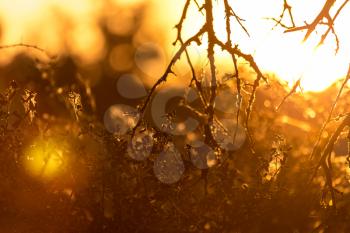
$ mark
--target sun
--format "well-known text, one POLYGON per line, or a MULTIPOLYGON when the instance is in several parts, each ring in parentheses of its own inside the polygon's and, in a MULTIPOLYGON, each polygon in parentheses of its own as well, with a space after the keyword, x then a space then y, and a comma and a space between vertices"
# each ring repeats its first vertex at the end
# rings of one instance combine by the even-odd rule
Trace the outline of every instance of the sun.
MULTIPOLYGON (((322 33, 322 27, 309 38, 306 42, 302 42, 305 35, 305 31, 289 33, 284 33, 284 29, 280 27, 274 27, 275 22, 266 18, 274 17, 279 18, 284 4, 276 4, 276 0, 247 0, 237 1, 229 0, 238 15, 246 21, 244 23, 249 32, 249 37, 232 18, 231 23, 232 39, 234 44, 238 44, 240 49, 244 52, 252 54, 260 68, 266 73, 275 74, 282 82, 287 83, 291 88, 297 80, 301 79, 301 86, 304 91, 317 92, 323 91, 339 79, 343 78, 346 74, 350 57, 350 46, 345 42, 350 40, 347 30, 346 22, 350 21, 350 16, 344 14, 338 18, 335 26, 341 46, 339 52, 335 53, 336 47, 336 43, 331 33, 323 45, 317 47, 322 33)), ((290 0, 289 4, 293 6, 296 24, 303 25, 304 21, 311 22, 325 2, 318 0, 307 2, 304 1, 290 0)), ((224 11, 223 1, 214 1, 214 26, 217 37, 223 41, 227 40, 226 23, 224 11)), ((188 25, 184 27, 186 36, 190 36, 194 33, 194 28, 199 28, 203 22, 203 16, 194 9, 191 10, 188 25)), ((217 61, 221 69, 232 70, 230 57, 220 54, 220 49, 217 47, 217 61)), ((202 57, 206 57, 206 44, 204 37, 203 45, 199 49, 202 57)))
POLYGON ((29 146, 25 152, 24 161, 24 165, 28 173, 33 176, 38 178, 45 179, 52 178, 58 175, 63 169, 64 164, 63 152, 58 145, 58 143, 52 140, 47 140, 49 141, 38 139, 33 144, 29 146))
MULTIPOLYGON (((243 32, 233 34, 236 38, 236 43, 240 45, 246 51, 253 54, 258 64, 266 72, 276 74, 282 81, 286 81, 290 87, 299 79, 301 79, 301 86, 306 91, 322 91, 339 79, 345 77, 350 57, 350 48, 346 43, 342 43, 340 52, 336 55, 335 51, 336 43, 331 34, 322 46, 317 46, 319 42, 322 32, 313 34, 306 42, 302 42, 305 32, 284 33, 284 29, 281 28, 272 30, 273 23, 265 19, 272 16, 278 17, 282 8, 274 1, 270 0, 264 1, 248 0, 250 1, 231 1, 233 7, 236 6, 237 12, 242 13, 242 18, 246 19, 247 28, 251 33, 251 37, 247 37, 243 32)), ((303 2, 302 5, 297 1, 288 1, 295 9, 295 20, 302 19, 311 20, 323 5, 325 1, 315 1, 308 3, 303 2)), ((222 6, 219 5, 216 9, 216 30, 219 37, 224 38, 226 34, 225 23, 225 19, 222 15, 222 6)), ((347 27, 344 22, 348 22, 349 18, 338 19, 338 23, 336 29, 340 40, 347 41, 347 33, 345 29, 347 27)), ((240 29, 235 27, 232 31, 236 31, 240 29)))
POLYGON ((342 54, 336 55, 332 46, 327 45, 316 47, 317 42, 313 38, 303 43, 300 42, 300 36, 289 35, 285 34, 277 38, 273 38, 263 47, 256 53, 256 58, 258 63, 264 70, 275 74, 282 80, 287 82, 290 87, 300 78, 302 88, 306 91, 314 91, 318 92, 324 90, 336 81, 345 76, 348 66, 346 57, 342 54))

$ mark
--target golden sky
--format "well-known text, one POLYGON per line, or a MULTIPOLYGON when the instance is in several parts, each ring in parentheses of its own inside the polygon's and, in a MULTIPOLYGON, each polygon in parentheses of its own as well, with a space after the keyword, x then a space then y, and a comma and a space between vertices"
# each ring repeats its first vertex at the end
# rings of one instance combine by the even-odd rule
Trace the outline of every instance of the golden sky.
MULTIPOLYGON (((141 4, 147 5, 147 11, 143 25, 149 36, 144 37, 144 33, 136 37, 135 44, 150 43, 159 44, 165 55, 162 63, 166 63, 175 50, 171 44, 175 37, 176 33, 174 26, 178 21, 185 0, 111 0, 107 1, 81 0, 2 0, 0 4, 1 34, 1 44, 25 43, 38 45, 52 53, 59 53, 64 51, 74 54, 81 62, 89 64, 103 57, 105 53, 104 38, 98 24, 101 19, 111 19, 109 25, 117 30, 126 30, 128 15, 141 4), (119 10, 115 10, 115 5, 119 5, 119 10)), ((331 33, 323 47, 315 49, 322 31, 318 34, 314 33, 306 43, 301 44, 304 32, 289 33, 285 34, 281 28, 271 30, 274 23, 263 18, 270 17, 279 17, 283 6, 283 1, 271 0, 242 0, 238 1, 231 1, 233 8, 238 15, 246 20, 245 24, 252 37, 248 37, 237 25, 232 25, 234 42, 239 44, 242 50, 253 55, 261 68, 267 72, 274 72, 282 79, 292 84, 301 77, 303 89, 318 91, 324 89, 337 79, 345 75, 350 57, 350 35, 347 30, 350 14, 345 14, 349 7, 345 7, 335 24, 335 28, 338 33, 341 44, 340 52, 336 56, 334 52, 335 44, 331 33)), ((293 7, 296 23, 302 26, 304 21, 311 22, 324 4, 324 0, 307 0, 303 1, 292 0, 288 1, 293 7)), ((190 11, 184 29, 184 37, 189 36, 202 25, 204 18, 193 5, 190 11)), ((225 40, 225 22, 222 5, 216 0, 215 13, 215 29, 218 37, 225 40)), ((194 48, 192 55, 197 57, 199 67, 205 63, 205 43, 199 48, 194 48)), ((223 69, 231 69, 226 54, 219 54, 218 59, 219 66, 223 69)), ((0 52, 0 60, 6 60, 7 52, 0 52)))

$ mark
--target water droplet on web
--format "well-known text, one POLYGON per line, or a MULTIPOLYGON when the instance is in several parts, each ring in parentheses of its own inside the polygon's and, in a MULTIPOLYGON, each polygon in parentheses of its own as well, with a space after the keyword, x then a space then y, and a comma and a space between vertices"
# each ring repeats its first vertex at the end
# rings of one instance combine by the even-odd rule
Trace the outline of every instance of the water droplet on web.
POLYGON ((128 145, 127 152, 130 157, 136 160, 140 161, 144 160, 151 154, 154 140, 153 139, 153 132, 147 131, 148 130, 141 132, 137 132, 131 140, 129 144, 128 145))
POLYGON ((152 102, 151 111, 153 121, 160 130, 169 134, 176 135, 185 135, 190 132, 195 130, 198 127, 199 123, 196 119, 189 116, 184 119, 180 119, 185 117, 181 114, 181 110, 179 101, 173 101, 185 98, 185 103, 189 103, 193 101, 197 98, 196 94, 193 90, 183 89, 172 89, 166 88, 160 90, 154 97, 152 102))
POLYGON ((233 93, 232 91, 228 89, 223 89, 225 90, 220 90, 215 100, 215 109, 225 114, 236 114, 238 108, 236 107, 240 104, 237 103, 239 102, 237 94, 233 93))
POLYGON ((111 133, 119 135, 123 135, 125 134, 135 126, 138 120, 139 116, 139 115, 136 109, 132 107, 126 105, 120 104, 115 104, 117 105, 113 105, 105 112, 104 117, 104 124, 107 130, 111 133))
POLYGON ((246 139, 246 135, 245 130, 242 126, 238 125, 237 127, 236 121, 233 119, 222 119, 218 122, 215 121, 211 128, 213 135, 214 139, 222 149, 224 149, 228 151, 235 151, 242 147, 246 139))
POLYGON ((200 169, 206 169, 211 167, 215 165, 217 162, 216 156, 214 151, 207 145, 203 142, 195 143, 191 144, 190 154, 191 160, 194 166, 200 169))
POLYGON ((175 183, 180 180, 180 179, 183 174, 185 169, 184 164, 182 160, 181 155, 175 148, 175 146, 171 143, 166 146, 166 147, 164 152, 160 153, 160 154, 157 158, 154 163, 154 167, 153 168, 155 176, 157 177, 160 182, 167 184, 171 184, 175 183))

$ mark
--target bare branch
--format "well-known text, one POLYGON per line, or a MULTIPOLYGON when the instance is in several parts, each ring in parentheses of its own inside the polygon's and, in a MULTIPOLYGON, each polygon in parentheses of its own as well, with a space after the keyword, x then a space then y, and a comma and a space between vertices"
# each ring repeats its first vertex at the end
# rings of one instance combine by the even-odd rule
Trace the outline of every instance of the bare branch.
POLYGON ((300 77, 293 86, 289 93, 283 98, 281 102, 278 106, 277 108, 276 106, 276 111, 278 112, 280 108, 284 103, 287 99, 288 98, 294 93, 295 93, 298 87, 300 87, 300 83, 301 79, 300 77))
POLYGON ((215 35, 213 23, 213 11, 212 0, 206 0, 205 2, 206 20, 206 24, 208 37, 208 41, 207 54, 210 66, 211 80, 211 90, 209 102, 207 108, 208 119, 208 123, 204 126, 205 130, 205 142, 209 144, 209 145, 213 145, 215 144, 215 140, 213 140, 213 138, 211 130, 211 125, 213 125, 214 113, 214 105, 216 97, 217 85, 216 70, 214 53, 214 49, 216 37, 215 35))
MULTIPOLYGON (((331 9, 336 1, 337 0, 327 0, 322 9, 312 22, 311 24, 304 23, 307 25, 302 26, 289 28, 287 27, 286 33, 289 32, 293 32, 303 30, 307 30, 307 31, 304 37, 304 41, 306 41, 309 37, 316 29, 318 25, 325 25, 328 27, 325 33, 321 36, 318 46, 322 45, 330 32, 334 35, 335 39, 336 47, 335 52, 337 53, 339 50, 339 40, 333 25, 340 13, 342 11, 349 1, 350 0, 345 0, 342 4, 337 10, 335 15, 331 18, 330 11, 331 9), (323 21, 325 18, 326 22, 323 21)), ((280 24, 281 25, 284 27, 284 25, 280 24)))
POLYGON ((191 43, 194 42, 200 44, 200 36, 204 33, 206 32, 206 28, 204 25, 197 33, 182 44, 182 45, 173 57, 168 65, 168 66, 164 73, 157 81, 152 87, 147 96, 144 103, 140 109, 140 117, 137 123, 133 129, 132 134, 133 136, 136 131, 136 130, 140 125, 145 113, 145 111, 154 93, 157 88, 161 83, 165 82, 169 74, 174 73, 172 70, 173 65, 179 60, 182 54, 191 43))
POLYGON ((345 0, 344 2, 339 8, 333 18, 334 19, 331 19, 332 24, 329 24, 329 26, 327 30, 321 37, 321 39, 318 45, 318 46, 324 43, 324 42, 330 31, 332 31, 332 32, 335 37, 337 49, 336 47, 336 54, 339 50, 339 40, 337 35, 334 29, 333 24, 336 19, 339 15, 342 10, 346 5, 349 1, 350 0, 345 0))
POLYGON ((291 32, 296 31, 303 30, 307 29, 307 31, 304 38, 304 41, 306 41, 310 35, 314 32, 316 28, 321 22, 325 17, 327 19, 329 24, 334 24, 328 20, 332 20, 329 16, 329 12, 336 0, 327 0, 322 9, 316 17, 311 24, 307 24, 304 26, 299 27, 295 27, 284 32, 291 32))
POLYGON ((350 65, 349 63, 349 68, 345 79, 342 84, 339 90, 335 100, 332 106, 329 114, 326 120, 323 124, 318 135, 317 140, 313 148, 313 150, 310 156, 310 159, 312 159, 315 155, 317 152, 317 148, 319 145, 320 140, 323 133, 326 127, 332 118, 333 113, 336 106, 340 97, 341 97, 343 91, 346 85, 350 78, 350 65))
POLYGON ((283 28, 290 29, 295 27, 295 25, 294 18, 292 12, 292 7, 288 4, 287 0, 284 0, 284 3, 283 10, 280 16, 279 15, 279 19, 273 18, 266 18, 275 22, 277 22, 276 23, 273 28, 274 28, 279 25, 283 27, 283 28), (286 24, 282 23, 283 20, 286 12, 288 12, 289 17, 292 24, 292 26, 287 26, 286 24))
MULTIPOLYGON (((204 108, 206 108, 206 101, 204 97, 203 91, 201 83, 197 79, 195 70, 188 52, 186 47, 185 52, 186 58, 189 66, 191 70, 192 76, 192 78, 190 84, 191 85, 193 81, 198 91, 199 97, 201 101, 204 108)), ((175 45, 178 41, 179 41, 182 46, 184 43, 182 37, 182 29, 184 21, 187 15, 188 9, 190 5, 191 0, 187 0, 183 9, 183 12, 179 22, 176 26, 177 30, 177 37, 173 44, 175 45)), ((198 4, 195 0, 195 2, 197 5, 198 7, 198 4)))
POLYGON ((0 45, 0 50, 2 49, 6 49, 20 47, 29 48, 40 52, 44 54, 49 58, 51 59, 55 56, 50 55, 46 50, 39 47, 35 45, 28 44, 22 43, 18 43, 16 44, 4 45, 0 45))

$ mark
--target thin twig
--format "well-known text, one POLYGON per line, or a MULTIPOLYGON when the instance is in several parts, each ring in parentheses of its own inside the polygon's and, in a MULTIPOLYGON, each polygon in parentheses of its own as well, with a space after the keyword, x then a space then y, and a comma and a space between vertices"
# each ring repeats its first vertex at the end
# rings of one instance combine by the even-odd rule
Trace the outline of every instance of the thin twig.
POLYGON ((6 49, 20 47, 28 48, 33 49, 40 52, 44 54, 49 58, 53 58, 53 56, 49 54, 46 50, 39 47, 35 45, 28 44, 22 43, 15 43, 17 44, 4 45, 0 45, 0 50, 2 49, 6 49))
POLYGON ((140 117, 133 129, 132 131, 132 135, 134 135, 136 131, 136 129, 140 126, 145 113, 146 108, 147 108, 154 93, 158 86, 164 82, 165 82, 169 74, 175 74, 172 70, 172 68, 177 61, 178 60, 179 60, 181 56, 186 49, 192 42, 196 42, 200 45, 200 36, 204 33, 206 32, 206 28, 204 25, 197 33, 182 44, 182 45, 173 57, 167 67, 164 73, 157 81, 152 87, 147 96, 144 103, 143 104, 140 109, 140 117))
POLYGON ((293 94, 295 93, 297 89, 300 85, 301 78, 299 78, 293 86, 289 93, 283 98, 281 102, 276 108, 276 112, 278 112, 279 111, 281 107, 287 99, 288 98, 293 94))
POLYGON ((317 139, 312 151, 311 156, 310 154, 310 159, 313 159, 317 151, 318 151, 317 148, 319 145, 321 137, 326 127, 332 118, 333 113, 338 101, 341 96, 345 86, 349 80, 350 78, 350 63, 349 66, 348 71, 346 77, 341 86, 339 90, 335 100, 332 105, 330 112, 326 120, 323 124, 317 137, 317 139))

